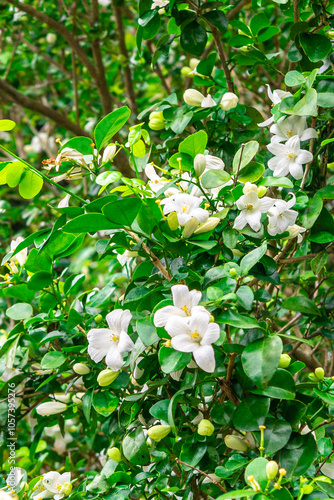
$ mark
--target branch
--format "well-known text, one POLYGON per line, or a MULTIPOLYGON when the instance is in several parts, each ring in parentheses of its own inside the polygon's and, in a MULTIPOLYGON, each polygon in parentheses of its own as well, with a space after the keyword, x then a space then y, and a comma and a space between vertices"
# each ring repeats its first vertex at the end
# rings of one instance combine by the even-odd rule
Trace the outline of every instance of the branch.
POLYGON ((138 113, 137 105, 136 101, 136 97, 134 93, 132 78, 129 63, 129 57, 125 42, 125 37, 123 24, 122 13, 122 8, 117 5, 117 1, 113 0, 112 4, 115 18, 116 29, 119 43, 120 51, 125 58, 124 73, 125 91, 129 106, 132 112, 137 115, 138 113))
POLYGON ((168 272, 156 255, 154 254, 146 244, 142 242, 141 238, 131 231, 127 231, 127 232, 137 243, 141 243, 141 245, 143 249, 149 256, 154 266, 158 268, 164 277, 169 281, 171 281, 172 277, 168 272))
POLYGON ((0 79, 0 89, 7 95, 16 103, 27 109, 30 109, 31 111, 39 113, 44 116, 56 122, 59 126, 63 127, 71 132, 76 135, 90 136, 86 131, 80 128, 77 124, 73 122, 64 115, 50 107, 47 106, 25 95, 17 90, 11 85, 3 79, 0 79))
POLYGON ((225 76, 227 84, 228 91, 233 93, 234 91, 234 85, 232 79, 230 70, 227 63, 226 56, 224 50, 223 44, 221 38, 221 34, 219 30, 209 23, 207 23, 211 30, 214 41, 217 48, 218 53, 221 63, 225 76))
POLYGON ((180 464, 184 465, 196 471, 210 479, 218 488, 226 493, 227 491, 219 482, 214 479, 208 474, 200 469, 180 460, 179 458, 175 457, 175 461, 180 464))

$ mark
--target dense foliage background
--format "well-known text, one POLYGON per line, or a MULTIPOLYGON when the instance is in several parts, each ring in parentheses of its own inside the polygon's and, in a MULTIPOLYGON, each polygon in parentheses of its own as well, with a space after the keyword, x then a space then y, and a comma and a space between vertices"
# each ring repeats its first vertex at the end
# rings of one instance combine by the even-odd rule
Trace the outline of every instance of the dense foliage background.
POLYGON ((333 352, 333 210, 334 3, 326 0, 260 0, 222 1, 143 0, 139 2, 113 0, 3 1, 0 6, 0 254, 0 392, 1 500, 83 499, 227 499, 252 497, 256 500, 334 499, 333 422, 334 411, 333 352))

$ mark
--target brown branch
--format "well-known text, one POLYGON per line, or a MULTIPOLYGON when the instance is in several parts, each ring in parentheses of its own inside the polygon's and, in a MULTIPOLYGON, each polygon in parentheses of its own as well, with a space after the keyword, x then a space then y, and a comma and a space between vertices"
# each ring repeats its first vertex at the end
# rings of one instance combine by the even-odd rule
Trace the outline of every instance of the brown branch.
POLYGON ((186 466, 196 471, 210 479, 218 488, 226 493, 227 491, 219 482, 214 479, 208 474, 200 469, 189 464, 183 461, 176 457, 175 456, 175 461, 179 464, 185 465, 186 466))
POLYGON ((168 272, 156 255, 152 252, 148 246, 143 242, 142 242, 141 238, 131 231, 127 231, 128 234, 138 243, 140 243, 143 249, 149 256, 153 265, 159 269, 159 270, 165 278, 169 281, 171 281, 172 277, 168 272))
POLYGON ((223 45, 221 38, 221 34, 219 30, 209 23, 207 23, 210 27, 212 34, 217 50, 225 76, 227 84, 228 91, 233 93, 234 91, 234 85, 232 79, 230 70, 227 63, 227 59, 225 53, 223 45))
POLYGON ((89 134, 78 126, 77 124, 73 122, 64 115, 50 107, 47 106, 25 95, 17 90, 11 85, 3 79, 0 79, 0 89, 7 95, 16 103, 22 106, 22 107, 38 113, 56 122, 59 126, 63 127, 71 132, 76 135, 81 135, 89 137, 89 134))
POLYGON ((124 69, 124 73, 125 91, 129 106, 132 112, 137 115, 138 113, 136 98, 134 91, 131 73, 129 62, 129 56, 125 42, 125 37, 123 24, 122 13, 122 8, 117 5, 117 0, 113 0, 112 2, 118 40, 121 54, 125 57, 124 69))

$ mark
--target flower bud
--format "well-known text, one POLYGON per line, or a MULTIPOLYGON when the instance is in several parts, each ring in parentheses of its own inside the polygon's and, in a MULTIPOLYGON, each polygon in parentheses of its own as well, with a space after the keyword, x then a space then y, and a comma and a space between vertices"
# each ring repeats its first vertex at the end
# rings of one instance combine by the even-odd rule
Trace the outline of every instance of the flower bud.
POLYGON ((288 354, 284 353, 283 353, 280 358, 279 364, 278 367, 281 368, 286 368, 290 365, 291 359, 291 358, 288 354))
POLYGON ((261 198, 267 193, 267 188, 264 186, 259 186, 257 190, 258 197, 261 198))
POLYGON ((237 272, 235 268, 231 268, 229 271, 229 272, 232 277, 236 277, 237 276, 237 272))
POLYGON ((98 384, 102 387, 104 387, 110 385, 118 376, 120 372, 120 371, 115 372, 108 368, 106 369, 101 371, 98 376, 97 379, 98 384))
POLYGON ((199 234, 204 233, 210 231, 216 227, 219 224, 220 220, 219 218, 215 217, 211 217, 204 223, 199 225, 197 229, 194 232, 194 234, 199 234))
POLYGON ((49 44, 54 44, 56 42, 57 38, 56 34, 52 33, 48 33, 46 36, 46 42, 49 44))
POLYGON ((170 212, 167 217, 167 222, 169 227, 172 231, 176 231, 178 229, 179 225, 178 218, 176 212, 170 212))
MULTIPOLYGON (((58 401, 59 401, 63 403, 69 403, 71 398, 70 399, 70 394, 60 393, 54 393, 53 396, 57 402, 58 401)), ((50 396, 52 396, 51 394, 50 396)))
POLYGON ((62 413, 67 410, 67 405, 63 403, 50 401, 50 402, 41 403, 41 404, 36 407, 36 411, 39 415, 43 416, 47 416, 55 414, 62 413))
POLYGON ((98 314, 94 319, 97 324, 101 323, 103 320, 103 316, 100 314, 98 314))
POLYGON ((72 402, 78 405, 83 403, 82 399, 85 394, 85 392, 78 392, 77 394, 72 397, 72 402))
POLYGON ((333 39, 334 39, 334 30, 328 30, 326 34, 328 38, 333 39))
POLYGON ((214 431, 214 427, 212 423, 208 420, 206 419, 202 419, 199 424, 197 430, 198 434, 202 436, 210 436, 212 435, 214 431))
POLYGON ((192 70, 195 70, 197 66, 200 62, 200 60, 196 58, 191 58, 189 62, 189 65, 192 70))
POLYGON ((161 130, 165 128, 165 122, 164 118, 163 113, 162 111, 158 112, 152 112, 149 116, 149 127, 153 130, 157 130, 155 131, 161 130))
POLYGON ((268 480, 272 481, 276 476, 278 472, 278 464, 274 461, 269 461, 266 466, 266 472, 268 480))
POLYGON ((111 447, 107 452, 108 455, 110 459, 111 459, 118 463, 122 460, 121 453, 119 449, 115 447, 111 447))
POLYGON ((322 380, 324 378, 325 374, 324 369, 321 367, 317 367, 314 372, 315 377, 319 380, 322 380))
POLYGON ((70 494, 72 490, 72 484, 68 482, 65 482, 62 487, 61 489, 61 493, 63 493, 67 496, 70 495, 70 494))
POLYGON ((206 167, 206 156, 202 154, 197 154, 195 157, 194 162, 194 166, 195 172, 198 177, 201 176, 204 171, 206 167))
POLYGON ((164 438, 170 433, 171 429, 172 428, 168 425, 156 425, 148 429, 148 436, 153 439, 157 442, 161 441, 164 438))
POLYGON ((192 70, 190 67, 186 66, 184 66, 181 70, 182 77, 183 76, 188 77, 192 70))
POLYGON ((224 441, 227 447, 234 450, 241 451, 247 451, 247 445, 243 440, 243 439, 237 436, 231 435, 227 435, 224 437, 224 441))
POLYGON ((183 98, 186 103, 191 106, 198 107, 200 107, 205 96, 198 91, 194 89, 187 89, 184 93, 183 98))
POLYGON ((117 148, 115 144, 110 144, 105 148, 102 159, 102 164, 103 164, 110 160, 115 156, 117 148))
POLYGON ((83 363, 75 363, 73 366, 73 371, 78 374, 81 375, 85 375, 89 373, 90 373, 90 368, 86 365, 83 363))
POLYGON ((189 221, 187 221, 183 228, 182 237, 184 238, 188 238, 192 235, 199 225, 199 222, 197 218, 196 217, 192 217, 189 221))
POLYGON ((231 109, 236 107, 238 103, 239 99, 234 93, 228 92, 224 94, 221 101, 220 106, 222 110, 227 111, 231 109))

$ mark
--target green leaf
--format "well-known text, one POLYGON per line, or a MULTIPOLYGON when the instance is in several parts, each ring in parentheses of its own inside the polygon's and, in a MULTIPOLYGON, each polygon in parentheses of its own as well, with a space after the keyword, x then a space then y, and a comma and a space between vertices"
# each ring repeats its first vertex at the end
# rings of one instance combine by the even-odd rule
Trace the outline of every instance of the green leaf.
POLYGON ((15 126, 17 124, 13 121, 8 119, 3 119, 1 120, 0 121, 0 131, 8 131, 12 130, 15 126))
POLYGON ((317 457, 317 445, 311 433, 306 434, 305 436, 295 433, 289 443, 289 449, 284 449, 281 455, 280 466, 287 470, 287 477, 299 477, 305 473, 317 457), (298 446, 301 440, 302 444, 298 446))
POLYGON ((124 439, 122 445, 123 454, 128 461, 132 464, 137 466, 140 465, 145 465, 149 464, 150 460, 149 451, 146 442, 145 436, 140 425, 138 428, 132 429, 124 439))
POLYGON ((256 396, 250 396, 242 401, 240 405, 236 409, 233 416, 233 423, 234 427, 238 430, 249 432, 252 431, 258 431, 259 425, 263 425, 268 414, 270 406, 270 399, 268 398, 256 396))
POLYGON ((326 108, 330 108, 334 107, 334 93, 327 92, 319 93, 318 91, 317 98, 317 102, 318 106, 326 108))
POLYGON ((258 34, 260 30, 267 27, 271 25, 270 21, 264 12, 259 12, 259 13, 252 17, 250 21, 250 28, 254 36, 258 34))
POLYGON ((41 367, 43 370, 46 369, 52 369, 56 368, 60 366, 64 363, 66 359, 66 355, 64 353, 57 351, 51 351, 53 352, 49 352, 44 355, 41 361, 41 367))
POLYGON ((9 187, 13 188, 17 186, 20 182, 22 175, 24 171, 24 163, 20 161, 13 161, 15 162, 10 162, 6 167, 6 181, 9 187))
POLYGON ((217 320, 221 323, 236 327, 237 328, 247 329, 254 328, 260 328, 256 320, 248 316, 244 316, 230 309, 227 311, 225 311, 218 316, 217 320))
POLYGON ((159 362, 161 366, 162 371, 166 373, 171 373, 185 368, 192 358, 192 353, 184 353, 173 349, 169 347, 162 346, 159 351, 159 362))
POLYGON ((33 315, 33 309, 31 305, 27 303, 17 303, 10 307, 6 310, 6 315, 10 318, 16 321, 23 320, 29 318, 33 315))
POLYGON ((175 169, 179 169, 179 163, 178 159, 181 158, 181 164, 182 170, 188 171, 192 169, 193 167, 193 157, 187 153, 179 152, 171 156, 168 161, 170 166, 175 169))
POLYGON ((236 173, 238 169, 240 163, 240 167, 239 171, 240 171, 253 159, 257 152, 259 147, 259 143, 256 141, 251 141, 247 143, 246 143, 244 147, 239 149, 234 157, 233 162, 233 172, 236 173), (240 162, 240 157, 241 157, 241 161, 240 162))
POLYGON ((315 388, 313 390, 316 395, 319 396, 324 403, 330 406, 334 406, 334 397, 332 394, 321 391, 319 389, 315 388))
POLYGON ((317 307, 313 301, 306 297, 302 296, 292 296, 282 302, 282 308, 289 309, 287 310, 299 312, 303 314, 310 315, 317 315, 317 316, 321 315, 317 307))
POLYGON ((26 170, 23 174, 19 186, 19 192, 23 199, 30 199, 35 197, 41 190, 43 186, 43 178, 38 175, 30 170, 26 170))
MULTIPOLYGON (((106 186, 119 180, 122 176, 121 172, 109 171, 105 171, 97 176, 95 180, 97 184, 102 186, 106 186)), ((97 201, 99 200, 95 200, 93 201, 97 201)))
POLYGON ((44 271, 40 271, 36 273, 30 278, 30 279, 27 284, 29 290, 37 290, 35 291, 41 290, 47 287, 51 284, 53 280, 52 276, 53 275, 48 272, 44 271))
POLYGON ((207 41, 207 34, 205 29, 199 24, 195 21, 192 21, 183 28, 180 38, 180 43, 182 48, 187 52, 196 56, 201 56, 205 48, 207 41))
POLYGON ((64 226, 63 231, 66 233, 74 234, 83 233, 89 233, 93 234, 101 230, 105 230, 112 229, 120 226, 116 226, 109 221, 104 215, 97 213, 91 213, 87 214, 84 214, 71 220, 64 226))
POLYGON ((290 438, 292 431, 292 427, 288 422, 270 417, 271 418, 267 418, 265 422, 266 428, 264 432, 264 443, 265 453, 268 454, 275 453, 279 450, 283 448, 288 442, 290 438))
MULTIPOLYGON (((196 443, 186 443, 182 445, 180 456, 180 460, 194 467, 198 464, 205 454, 208 446, 204 443, 194 442, 196 443)), ((190 470, 191 468, 186 466, 182 464, 182 468, 186 470, 190 470)))
POLYGON ((270 335, 252 342, 246 346, 241 357, 243 369, 248 377, 259 387, 267 384, 273 376, 278 366, 283 349, 283 344, 281 338, 276 335, 270 335))
POLYGON ((232 47, 237 47, 235 48, 246 46, 254 43, 252 38, 249 37, 244 35, 236 35, 232 37, 231 37, 229 41, 229 45, 232 47))
POLYGON ((116 410, 119 403, 119 398, 113 394, 108 391, 105 391, 96 393, 93 397, 92 404, 95 410, 101 415, 107 417, 113 413, 116 410))
POLYGON ((214 9, 207 12, 202 16, 221 32, 221 33, 225 33, 228 27, 228 20, 226 16, 222 11, 214 9))
POLYGON ((267 249, 267 243, 265 240, 262 245, 259 247, 253 250, 243 257, 240 264, 241 272, 243 276, 247 275, 248 273, 251 269, 263 256, 266 253, 267 249))
POLYGON ((232 500, 241 498, 246 497, 251 497, 257 494, 253 489, 245 489, 243 490, 237 490, 231 491, 218 497, 217 500, 227 500, 231 499, 232 500))
POLYGON ((288 72, 285 77, 285 83, 288 87, 292 87, 299 86, 305 83, 306 79, 302 74, 297 71, 293 70, 288 72))
POLYGON ((293 106, 292 114, 300 116, 317 116, 317 93, 315 89, 311 88, 307 92, 303 98, 293 106))
POLYGON ((186 139, 181 142, 179 146, 179 150, 181 153, 185 153, 193 158, 198 154, 203 154, 207 145, 208 137, 205 131, 202 130, 193 134, 189 135, 186 139))
POLYGON ((294 187, 293 182, 289 179, 285 177, 278 177, 268 176, 263 179, 259 184, 267 187, 274 186, 281 187, 292 188, 294 187))
POLYGON ((254 476, 255 479, 259 484, 262 490, 266 487, 268 480, 266 471, 266 467, 268 463, 267 459, 263 457, 257 457, 250 462, 246 468, 244 475, 246 484, 249 484, 249 481, 247 479, 248 476, 254 476))
POLYGON ((334 234, 332 234, 324 231, 322 232, 318 232, 309 236, 309 241, 310 241, 322 244, 332 242, 334 239, 334 234))
POLYGON ((321 196, 316 196, 309 199, 307 207, 300 212, 300 217, 302 226, 308 229, 312 227, 318 218, 323 206, 323 202, 321 196))
POLYGON ((262 43, 270 39, 279 33, 280 33, 281 30, 276 26, 271 26, 261 31, 258 36, 258 41, 262 43))
POLYGON ((300 42, 305 53, 308 58, 313 62, 317 62, 322 60, 330 53, 332 49, 332 45, 330 40, 326 37, 320 34, 304 33, 300 34, 300 42))
POLYGON ((82 409, 87 422, 88 422, 89 425, 91 422, 90 415, 91 413, 92 401, 94 393, 92 388, 92 390, 88 390, 84 395, 82 399, 82 409))
POLYGON ((83 137, 76 137, 72 138, 65 143, 61 148, 59 152, 60 152, 65 148, 70 148, 75 149, 84 155, 92 155, 93 153, 94 147, 92 146, 93 142, 91 138, 82 136, 83 137))
POLYGON ((231 177, 228 173, 223 170, 217 170, 211 169, 204 173, 201 179, 201 184, 202 184, 204 188, 208 189, 215 188, 221 186, 227 182, 231 179, 231 177))
POLYGON ((111 222, 110 226, 117 228, 117 227, 124 226, 130 227, 135 219, 142 205, 142 201, 138 198, 125 198, 119 200, 115 202, 109 203, 102 208, 102 211, 105 216, 111 222))
POLYGON ((147 347, 151 346, 151 345, 159 340, 159 338, 156 332, 156 327, 153 325, 149 316, 145 318, 137 321, 136 326, 137 332, 144 345, 147 347))
POLYGON ((248 310, 251 310, 253 301, 254 299, 254 295, 251 289, 247 286, 242 286, 236 291, 236 295, 238 303, 243 307, 248 310))
POLYGON ((262 176, 265 171, 265 166, 255 161, 251 161, 247 166, 243 168, 238 177, 238 181, 245 183, 248 182, 255 182, 262 177, 262 176))
POLYGON ((126 106, 117 109, 110 113, 99 122, 96 127, 94 131, 94 135, 96 147, 98 151, 105 145, 109 142, 112 137, 122 128, 127 121, 131 114, 130 109, 126 106))
POLYGON ((292 400, 295 399, 295 383, 292 375, 287 371, 283 369, 277 369, 274 375, 270 381, 268 387, 263 389, 253 390, 252 393, 260 395, 267 396, 271 398, 292 400))

